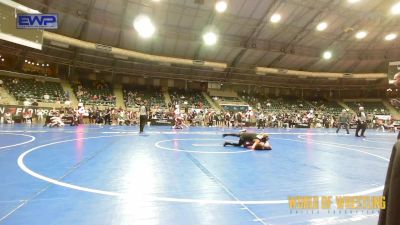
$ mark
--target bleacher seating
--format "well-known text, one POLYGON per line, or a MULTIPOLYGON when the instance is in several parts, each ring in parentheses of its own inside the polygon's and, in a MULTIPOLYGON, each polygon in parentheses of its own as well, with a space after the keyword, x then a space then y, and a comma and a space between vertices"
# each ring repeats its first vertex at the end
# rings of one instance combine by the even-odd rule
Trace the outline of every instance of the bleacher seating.
POLYGON ((216 96, 211 97, 220 103, 229 102, 242 102, 239 98, 235 97, 226 97, 216 96))
POLYGON ((31 102, 35 101, 40 102, 48 102, 50 103, 59 101, 62 102, 66 100, 64 91, 60 83, 56 82, 43 81, 32 79, 22 78, 18 78, 5 76, 1 76, 0 79, 3 80, 4 86, 10 94, 14 96, 17 101, 22 102, 28 100, 31 102), (44 96, 45 94, 49 95, 49 99, 45 101, 44 96))
POLYGON ((207 100, 203 95, 201 91, 191 90, 187 90, 187 91, 180 89, 171 89, 170 88, 169 93, 171 97, 171 100, 174 105, 179 105, 181 106, 186 105, 190 107, 200 108, 204 108, 204 107, 208 108, 211 107, 207 100))
POLYGON ((377 102, 345 102, 350 108, 356 112, 357 112, 360 106, 363 106, 366 113, 369 113, 377 115, 388 115, 390 114, 389 110, 385 107, 383 103, 381 102, 375 101, 377 102))
POLYGON ((249 108, 248 106, 238 105, 223 105, 220 107, 222 107, 224 111, 229 112, 235 112, 233 113, 240 112, 247 112, 249 108))
POLYGON ((333 115, 337 115, 340 114, 343 109, 343 107, 336 102, 334 101, 319 100, 315 100, 313 101, 309 101, 316 109, 321 110, 333 115))
POLYGON ((82 102, 86 105, 90 105, 105 106, 115 107, 116 103, 116 99, 114 95, 112 90, 111 85, 105 82, 93 81, 79 81, 72 84, 72 87, 78 100, 78 101, 82 102))
POLYGON ((268 112, 276 112, 288 110, 299 110, 297 111, 309 110, 313 108, 307 104, 303 101, 298 99, 289 99, 279 98, 275 99, 266 97, 267 96, 255 95, 243 95, 242 98, 253 107, 258 110, 260 110, 268 112))
POLYGON ((165 100, 162 91, 157 87, 135 86, 126 86, 123 90, 124 102, 126 107, 138 107, 142 104, 151 105, 151 107, 157 107, 157 106, 162 108, 166 107, 165 100))

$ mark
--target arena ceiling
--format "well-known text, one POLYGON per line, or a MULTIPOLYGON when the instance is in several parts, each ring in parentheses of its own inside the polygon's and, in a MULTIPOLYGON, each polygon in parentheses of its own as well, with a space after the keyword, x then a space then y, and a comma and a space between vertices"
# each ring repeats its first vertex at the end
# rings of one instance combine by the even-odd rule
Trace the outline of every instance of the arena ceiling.
MULTIPOLYGON (((215 0, 161 0, 157 2, 150 0, 18 0, 17 2, 42 12, 54 12, 59 14, 59 28, 56 33, 79 39, 102 44, 151 54, 226 63, 231 67, 249 69, 259 66, 309 71, 339 72, 354 73, 387 72, 387 62, 400 60, 400 38, 390 41, 383 40, 386 34, 394 32, 400 34, 400 15, 394 16, 389 13, 391 6, 399 1, 385 0, 362 0, 354 5, 345 0, 229 0, 226 12, 219 15, 214 9, 215 0), (153 21, 157 29, 155 36, 147 41, 137 36, 132 24, 135 17, 142 13, 147 14, 153 21), (214 47, 203 46, 202 39, 204 28, 210 26, 217 28, 219 35, 219 41, 214 47), (358 30, 364 30, 368 32, 367 38, 359 40, 354 37, 358 30), (329 60, 321 59, 321 53, 326 50, 332 50, 333 58, 329 60), (275 13, 281 14, 282 20, 276 24, 270 23, 270 17, 275 13), (316 31, 317 24, 323 21, 328 22, 328 28, 322 32, 316 31)), ((47 42, 43 52, 48 55, 52 55, 71 60, 86 61, 103 65, 118 65, 117 60, 108 55, 70 47, 66 49, 54 46, 47 42)))

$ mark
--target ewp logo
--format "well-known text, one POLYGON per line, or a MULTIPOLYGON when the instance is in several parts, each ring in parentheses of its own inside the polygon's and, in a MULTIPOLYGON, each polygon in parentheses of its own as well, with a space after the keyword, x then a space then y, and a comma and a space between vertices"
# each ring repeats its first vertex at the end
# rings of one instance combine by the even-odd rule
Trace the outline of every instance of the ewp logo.
POLYGON ((18 14, 17 17, 17 29, 58 29, 58 14, 18 14))

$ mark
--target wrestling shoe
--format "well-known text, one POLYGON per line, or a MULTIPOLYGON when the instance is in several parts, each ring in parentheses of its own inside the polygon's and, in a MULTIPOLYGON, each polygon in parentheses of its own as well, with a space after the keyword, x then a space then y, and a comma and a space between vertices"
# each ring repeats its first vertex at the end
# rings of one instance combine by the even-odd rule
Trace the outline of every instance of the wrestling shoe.
POLYGON ((226 142, 222 145, 225 147, 229 144, 226 142))
POLYGON ((227 136, 227 134, 223 134, 222 136, 223 138, 227 136))

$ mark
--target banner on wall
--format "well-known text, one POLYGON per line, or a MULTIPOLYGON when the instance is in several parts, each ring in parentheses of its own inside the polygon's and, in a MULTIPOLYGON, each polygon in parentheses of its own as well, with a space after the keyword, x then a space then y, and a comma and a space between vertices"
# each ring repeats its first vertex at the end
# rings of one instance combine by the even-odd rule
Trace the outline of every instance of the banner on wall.
POLYGON ((32 114, 32 116, 36 116, 39 109, 41 109, 44 115, 47 115, 52 108, 48 107, 32 106, 27 106, 9 105, 0 105, 0 116, 3 116, 4 114, 4 113, 8 112, 12 114, 12 116, 21 116, 26 112, 31 112, 32 114))
POLYGON ((172 126, 174 123, 174 119, 151 119, 151 125, 167 126, 172 126))
POLYGON ((375 118, 382 120, 391 120, 391 115, 375 115, 375 118))

